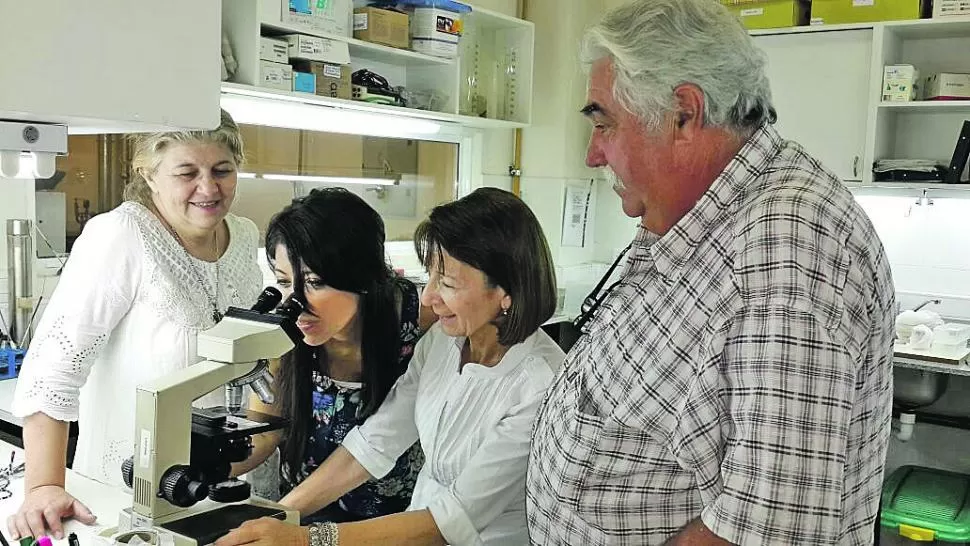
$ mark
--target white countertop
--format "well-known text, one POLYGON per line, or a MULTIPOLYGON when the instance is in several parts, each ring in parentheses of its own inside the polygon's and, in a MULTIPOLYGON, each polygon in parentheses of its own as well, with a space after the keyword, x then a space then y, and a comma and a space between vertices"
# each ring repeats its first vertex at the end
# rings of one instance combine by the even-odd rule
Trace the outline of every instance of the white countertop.
POLYGON ((894 344, 894 357, 911 359, 926 360, 943 364, 950 364, 955 365, 966 364, 970 359, 970 349, 966 346, 942 349, 935 346, 928 349, 915 349, 906 344, 897 343, 894 344))
POLYGON ((897 367, 910 368, 930 372, 935 372, 953 375, 970 376, 970 348, 957 348, 943 351, 933 348, 926 350, 913 349, 904 344, 896 343, 894 347, 893 365, 897 367))
MULTIPOLYGON (((98 534, 106 529, 117 525, 118 516, 121 510, 132 505, 131 494, 94 481, 68 470, 66 476, 66 489, 88 507, 99 518, 96 524, 89 526, 73 521, 65 522, 65 536, 71 532, 76 533, 82 546, 110 543, 103 539, 98 540, 98 534)), ((6 528, 6 518, 16 512, 23 500, 23 476, 11 481, 10 489, 12 496, 8 499, 0 501, 0 528, 6 537, 10 536, 6 528)), ((15 452, 15 464, 23 463, 23 450, 0 441, 0 466, 10 461, 10 451, 15 452)), ((67 539, 58 541, 54 540, 54 544, 67 545, 67 539)))

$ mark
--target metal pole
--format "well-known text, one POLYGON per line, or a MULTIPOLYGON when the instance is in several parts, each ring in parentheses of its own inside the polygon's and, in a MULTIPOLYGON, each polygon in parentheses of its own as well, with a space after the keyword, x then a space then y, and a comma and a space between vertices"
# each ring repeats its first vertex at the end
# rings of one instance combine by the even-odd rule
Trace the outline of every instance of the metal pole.
POLYGON ((30 321, 34 306, 32 296, 32 262, 33 254, 30 234, 31 230, 31 221, 24 219, 11 219, 7 221, 8 275, 8 296, 11 337, 19 342, 25 347, 29 345, 31 337, 30 326, 30 321))

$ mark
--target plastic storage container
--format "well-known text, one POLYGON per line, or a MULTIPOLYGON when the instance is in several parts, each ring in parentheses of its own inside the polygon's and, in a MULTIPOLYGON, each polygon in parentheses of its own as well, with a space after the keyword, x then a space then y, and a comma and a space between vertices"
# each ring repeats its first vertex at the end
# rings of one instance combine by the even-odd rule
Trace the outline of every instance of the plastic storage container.
POLYGON ((923 542, 964 543, 970 540, 970 476, 963 474, 916 466, 903 466, 894 471, 885 481, 882 494, 881 526, 909 540, 923 542))
POLYGON ((935 345, 958 347, 966 347, 970 336, 970 325, 950 323, 934 328, 934 336, 933 340, 935 345))

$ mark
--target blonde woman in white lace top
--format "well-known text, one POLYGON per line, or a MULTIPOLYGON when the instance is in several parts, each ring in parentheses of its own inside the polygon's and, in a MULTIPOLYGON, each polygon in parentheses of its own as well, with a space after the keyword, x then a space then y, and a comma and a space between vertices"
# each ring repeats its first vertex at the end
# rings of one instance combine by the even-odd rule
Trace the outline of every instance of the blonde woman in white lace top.
POLYGON ((13 411, 24 418, 24 441, 27 454, 25 501, 18 513, 8 518, 8 528, 14 537, 44 535, 48 527, 58 539, 63 534, 60 519, 73 517, 88 524, 94 521, 90 511, 64 491, 68 422, 79 421, 79 435, 73 470, 101 482, 121 486, 121 464, 133 451, 135 386, 197 362, 196 333, 212 326, 229 306, 251 306, 260 291, 261 279, 256 260, 258 232, 252 221, 229 214, 236 187, 236 170, 243 157, 242 141, 234 121, 223 111, 221 127, 213 131, 154 134, 137 138, 133 168, 138 175, 126 191, 126 203, 89 221, 72 249, 71 256, 39 325, 18 382, 13 411))

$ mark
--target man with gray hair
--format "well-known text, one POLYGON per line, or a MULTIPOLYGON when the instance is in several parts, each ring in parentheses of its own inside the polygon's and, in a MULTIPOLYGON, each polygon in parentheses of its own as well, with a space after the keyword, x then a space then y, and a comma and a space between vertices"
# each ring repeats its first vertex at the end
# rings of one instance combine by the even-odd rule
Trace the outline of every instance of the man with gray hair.
POLYGON ((586 114, 593 126, 586 163, 612 170, 625 214, 642 219, 618 282, 594 299, 593 312, 540 411, 534 435, 527 486, 530 534, 533 544, 593 545, 690 544, 871 544, 891 423, 894 292, 889 264, 873 226, 841 181, 797 144, 783 139, 775 130, 765 58, 736 19, 715 0, 636 0, 607 14, 585 37, 584 56, 590 67, 586 114))

